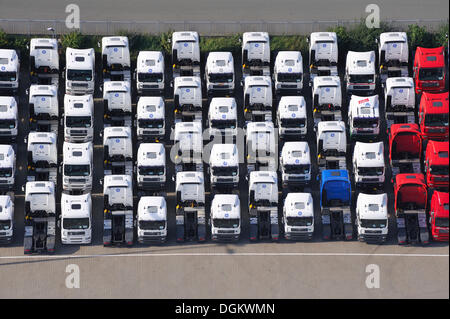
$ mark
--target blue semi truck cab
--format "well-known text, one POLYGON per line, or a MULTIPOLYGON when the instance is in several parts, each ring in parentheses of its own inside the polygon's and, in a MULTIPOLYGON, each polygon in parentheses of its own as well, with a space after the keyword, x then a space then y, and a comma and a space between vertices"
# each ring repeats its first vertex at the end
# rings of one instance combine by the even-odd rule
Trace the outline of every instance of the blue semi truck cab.
POLYGON ((351 184, 348 172, 347 170, 323 170, 320 176, 320 198, 323 239, 327 240, 331 239, 342 240, 351 240, 353 236, 353 231, 351 219, 351 184))

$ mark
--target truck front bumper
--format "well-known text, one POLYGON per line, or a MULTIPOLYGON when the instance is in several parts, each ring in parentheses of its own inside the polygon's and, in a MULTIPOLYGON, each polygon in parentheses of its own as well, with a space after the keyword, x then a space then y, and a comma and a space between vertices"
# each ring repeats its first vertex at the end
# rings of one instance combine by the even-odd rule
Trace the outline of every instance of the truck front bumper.
POLYGON ((311 240, 313 236, 313 232, 289 232, 285 233, 285 239, 294 241, 298 241, 311 240))

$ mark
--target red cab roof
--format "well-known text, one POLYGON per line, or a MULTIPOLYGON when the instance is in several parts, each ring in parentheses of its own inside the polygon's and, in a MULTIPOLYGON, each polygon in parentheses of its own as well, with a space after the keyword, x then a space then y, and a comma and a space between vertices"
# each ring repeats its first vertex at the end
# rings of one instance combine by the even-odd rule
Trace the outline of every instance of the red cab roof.
POLYGON ((434 93, 424 92, 422 95, 420 105, 421 112, 424 112, 428 114, 436 114, 449 113, 449 92, 443 93, 434 93))
POLYGON ((408 184, 416 184, 422 186, 426 189, 426 182, 423 174, 418 174, 410 173, 412 174, 405 173, 404 173, 396 175, 395 184, 396 191, 397 190, 401 187, 408 184))
POLYGON ((427 189, 425 179, 423 174, 406 174, 398 174, 395 179, 394 191, 395 195, 395 208, 397 208, 400 203, 414 203, 418 205, 422 205, 426 208, 427 200, 427 189))
POLYGON ((444 67, 445 65, 444 51, 444 47, 430 48, 417 47, 415 56, 416 64, 419 68, 431 68, 444 67))
POLYGON ((449 193, 435 191, 433 194, 432 203, 436 200, 439 206, 439 209, 436 209, 435 213, 436 215, 434 216, 438 217, 449 218, 449 210, 444 209, 444 204, 449 204, 449 193))
POLYGON ((430 161, 430 165, 449 165, 449 142, 447 141, 438 141, 430 140, 427 145, 426 154, 426 159, 430 161))
POLYGON ((394 145, 395 143, 395 152, 416 152, 420 154, 422 150, 422 142, 421 133, 417 124, 413 123, 404 123, 402 124, 395 124, 391 125, 389 137, 389 143, 390 153, 391 158, 394 145), (415 136, 400 136, 404 133, 409 133, 415 136))

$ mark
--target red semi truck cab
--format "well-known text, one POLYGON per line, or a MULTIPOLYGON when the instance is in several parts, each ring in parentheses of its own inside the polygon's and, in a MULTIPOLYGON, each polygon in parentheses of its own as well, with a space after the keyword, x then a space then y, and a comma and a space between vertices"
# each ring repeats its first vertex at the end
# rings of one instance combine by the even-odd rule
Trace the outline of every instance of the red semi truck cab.
POLYGON ((448 192, 449 182, 449 142, 441 142, 432 140, 428 142, 426 150, 425 169, 427 183, 428 187, 433 188, 446 189, 448 192))
POLYGON ((430 221, 432 237, 434 241, 449 241, 449 193, 439 192, 434 192, 431 200, 430 211, 430 221))
POLYGON ((444 47, 432 48, 417 47, 415 55, 413 72, 414 70, 414 77, 416 88, 416 93, 419 94, 423 92, 443 92, 445 89, 445 66, 444 47))
POLYGON ((437 140, 448 140, 449 136, 449 92, 436 94, 425 92, 422 95, 419 108, 419 123, 423 139, 426 140, 432 139, 437 140))
POLYGON ((389 130, 389 152, 390 164, 392 169, 393 177, 400 173, 420 173, 421 169, 422 139, 418 124, 404 123, 405 124, 392 124, 389 130))

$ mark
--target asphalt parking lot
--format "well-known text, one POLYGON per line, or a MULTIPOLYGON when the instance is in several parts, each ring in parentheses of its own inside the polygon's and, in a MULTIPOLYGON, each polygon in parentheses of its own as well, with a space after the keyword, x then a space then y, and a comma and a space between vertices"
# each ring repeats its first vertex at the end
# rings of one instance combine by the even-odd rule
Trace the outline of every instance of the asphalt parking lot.
MULTIPOLYGON (((28 131, 28 103, 25 91, 29 86, 27 63, 23 60, 19 106, 19 115, 22 124, 17 141, 17 167, 15 199, 15 238, 10 246, 0 248, 0 298, 50 298, 59 297, 92 298, 106 297, 117 298, 292 298, 448 298, 449 282, 448 244, 432 244, 426 247, 405 247, 397 245, 395 224, 392 205, 393 200, 391 183, 386 183, 385 188, 390 200, 389 237, 384 245, 369 245, 355 241, 322 242, 320 223, 316 223, 315 235, 312 242, 293 243, 282 240, 278 243, 250 243, 248 239, 247 184, 243 173, 247 172, 243 163, 240 168, 241 177, 239 194, 242 205, 242 235, 238 244, 214 244, 209 240, 204 244, 175 244, 175 210, 174 183, 170 180, 175 166, 168 160, 168 184, 167 188, 168 218, 168 243, 161 246, 135 246, 131 248, 104 248, 102 242, 103 220, 103 207, 102 188, 99 181, 103 176, 103 158, 102 141, 99 134, 103 126, 103 109, 101 92, 97 89, 95 96, 94 179, 93 190, 93 240, 91 246, 62 246, 58 236, 55 256, 23 256, 23 193, 20 188, 26 181, 26 145, 22 142, 28 131), (65 286, 66 268, 69 264, 78 264, 81 274, 81 288, 69 289, 65 286), (380 289, 369 289, 366 285, 366 266, 372 264, 379 265, 381 278, 380 289)), ((169 131, 173 123, 173 103, 169 84, 165 94, 167 116, 166 127, 169 131)), ((310 145, 312 156, 316 151, 311 107, 308 107, 308 135, 306 139, 310 145)), ((242 90, 239 86, 235 94, 238 105, 239 126, 243 127, 242 90)), ((315 219, 319 220, 318 182, 314 181, 311 186, 315 202, 315 219)), ((311 106, 311 96, 306 77, 304 95, 307 105, 311 106)), ((235 57, 236 65, 236 79, 240 79, 239 57, 235 57)), ((61 78, 59 95, 61 110, 63 98, 63 85, 61 78)), ((60 126, 58 149, 62 150, 63 132, 60 126)), ((208 101, 204 99, 204 120, 207 112, 208 101)), ((382 133, 378 139, 386 142, 386 134, 382 133)), ((348 149, 349 159, 353 151, 350 143, 348 149)), ((59 202, 61 187, 59 182, 57 199, 59 202)), ((342 115, 345 122, 347 118, 345 107, 342 115)), ((97 76, 101 72, 97 58, 97 76)), ((381 106, 380 117, 384 119, 384 111, 381 106)), ((97 88, 100 87, 101 79, 97 77, 97 88)), ((379 105, 385 105, 381 95, 379 105)), ((386 132, 384 122, 380 132, 386 132)), ((385 180, 390 181, 389 169, 385 180)), ((167 133, 165 142, 170 145, 167 133)), ((167 74, 171 73, 166 62, 167 74)), ((385 160, 389 156, 386 147, 385 160)), ((317 172, 315 163, 312 171, 317 172)), ((208 181, 205 188, 209 191, 208 181)), ((357 194, 354 190, 354 202, 357 194)))

